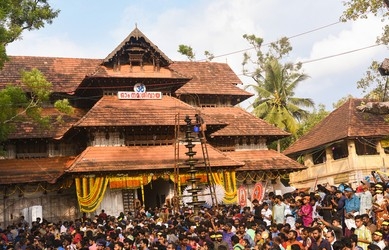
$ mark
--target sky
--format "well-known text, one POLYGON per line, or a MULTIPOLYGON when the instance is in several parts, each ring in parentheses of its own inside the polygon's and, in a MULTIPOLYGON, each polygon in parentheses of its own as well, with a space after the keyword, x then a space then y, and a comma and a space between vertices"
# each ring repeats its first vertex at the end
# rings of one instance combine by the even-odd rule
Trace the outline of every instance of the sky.
MULTIPOLYGON (((242 74, 243 51, 253 54, 250 44, 243 38, 243 34, 253 34, 264 39, 265 49, 267 44, 283 37, 289 37, 293 49, 288 58, 289 62, 303 62, 303 72, 311 77, 300 83, 295 92, 296 97, 312 99, 316 105, 323 103, 330 112, 333 108, 332 104, 349 95, 359 98, 364 94, 358 89, 356 82, 362 78, 373 60, 382 62, 389 53, 388 48, 384 46, 375 46, 376 37, 381 34, 383 24, 378 17, 369 17, 368 19, 343 23, 338 20, 345 8, 340 0, 296 0, 292 1, 278 0, 140 0, 116 0, 112 1, 94 0, 49 0, 50 6, 61 11, 51 25, 46 25, 43 29, 24 32, 21 39, 8 45, 7 50, 8 55, 20 55, 89 58, 104 58, 122 42, 136 26, 173 61, 186 61, 186 57, 177 52, 179 44, 184 44, 192 47, 196 55, 196 60, 204 60, 204 51, 209 51, 217 57, 212 61, 227 63, 240 78, 244 86, 254 83, 250 78, 242 74)), ((253 97, 240 105, 249 109, 253 97)))

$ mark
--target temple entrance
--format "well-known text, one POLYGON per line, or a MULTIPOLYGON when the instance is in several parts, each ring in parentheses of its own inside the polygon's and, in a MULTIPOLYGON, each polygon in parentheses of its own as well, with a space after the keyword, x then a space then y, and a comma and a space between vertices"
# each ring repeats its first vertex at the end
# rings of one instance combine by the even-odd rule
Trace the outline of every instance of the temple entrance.
MULTIPOLYGON (((168 197, 171 196, 174 192, 174 183, 170 180, 165 180, 161 178, 157 178, 159 179, 153 180, 148 184, 144 186, 144 204, 146 209, 150 208, 154 209, 156 207, 162 207, 168 197)), ((138 197, 142 197, 141 190, 142 189, 138 189, 138 197)))

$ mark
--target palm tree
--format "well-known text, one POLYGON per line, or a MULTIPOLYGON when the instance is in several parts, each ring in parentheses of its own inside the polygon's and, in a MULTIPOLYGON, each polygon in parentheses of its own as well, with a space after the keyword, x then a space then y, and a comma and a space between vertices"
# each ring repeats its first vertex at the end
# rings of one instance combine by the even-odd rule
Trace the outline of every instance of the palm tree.
POLYGON ((309 77, 308 75, 293 70, 291 63, 283 65, 275 58, 267 60, 263 68, 263 73, 256 78, 257 83, 247 86, 252 87, 257 94, 257 97, 252 105, 254 115, 265 120, 278 127, 293 134, 295 134, 298 128, 298 123, 310 113, 300 107, 314 107, 314 103, 312 99, 308 98, 300 98, 294 97, 294 91, 298 84, 309 77))

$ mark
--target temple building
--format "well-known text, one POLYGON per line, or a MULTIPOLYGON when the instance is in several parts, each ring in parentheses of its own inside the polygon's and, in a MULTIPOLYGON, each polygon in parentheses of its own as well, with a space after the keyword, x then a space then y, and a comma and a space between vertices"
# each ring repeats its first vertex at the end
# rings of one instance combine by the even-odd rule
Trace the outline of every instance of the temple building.
POLYGON ((370 103, 366 100, 352 98, 331 113, 305 135, 298 140, 282 153, 294 159, 302 159, 307 169, 290 174, 290 184, 297 188, 312 188, 317 184, 328 184, 333 185, 348 184, 355 188, 360 185, 362 180, 374 182, 372 171, 376 172, 375 176, 377 180, 387 178, 387 174, 389 165, 388 145, 389 124, 387 118, 389 111, 388 107, 379 103, 370 103))
POLYGON ((238 87, 242 82, 226 63, 209 62, 172 61, 136 27, 105 59, 12 56, 0 72, 0 90, 9 84, 24 87, 20 79, 22 70, 38 69, 53 85, 52 102, 44 107, 43 114, 52 117, 52 127, 44 129, 27 119, 16 122, 16 128, 2 144, 3 154, 0 163, 1 178, 0 184, 3 194, 0 198, 0 221, 2 226, 14 221, 22 215, 31 221, 39 214, 50 221, 78 218, 82 212, 99 213, 102 208, 110 215, 117 215, 121 212, 132 212, 137 206, 158 207, 179 197, 187 188, 191 174, 195 174, 199 184, 207 183, 210 174, 214 182, 225 189, 225 194, 221 202, 225 204, 237 204, 238 189, 245 191, 249 201, 254 184, 261 183, 265 186, 276 179, 285 178, 293 171, 302 170, 304 166, 276 151, 267 149, 269 143, 290 135, 236 106, 253 95, 238 87), (67 98, 76 111, 72 114, 63 116, 61 121, 56 120, 58 112, 53 106, 54 100, 67 98), (203 134, 207 152, 205 158, 202 143, 197 140, 203 134), (207 130, 198 131, 198 116, 207 130), (193 139, 193 145, 189 154, 187 141, 193 139), (195 171, 190 167, 195 164, 195 171))

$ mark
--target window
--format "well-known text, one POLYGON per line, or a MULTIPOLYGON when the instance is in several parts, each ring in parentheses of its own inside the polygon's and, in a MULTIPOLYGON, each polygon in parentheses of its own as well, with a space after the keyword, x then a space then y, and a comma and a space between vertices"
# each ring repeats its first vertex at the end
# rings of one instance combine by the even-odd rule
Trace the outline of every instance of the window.
POLYGON ((322 149, 312 154, 313 162, 315 164, 320 164, 325 162, 326 158, 326 154, 324 149, 322 149))
POLYGON ((377 141, 373 139, 358 138, 355 140, 355 144, 356 150, 357 155, 376 155, 378 154, 376 146, 377 146, 377 141))
POLYGON ((347 143, 345 142, 338 142, 340 143, 336 143, 331 146, 333 157, 334 160, 348 157, 348 152, 347 143))

